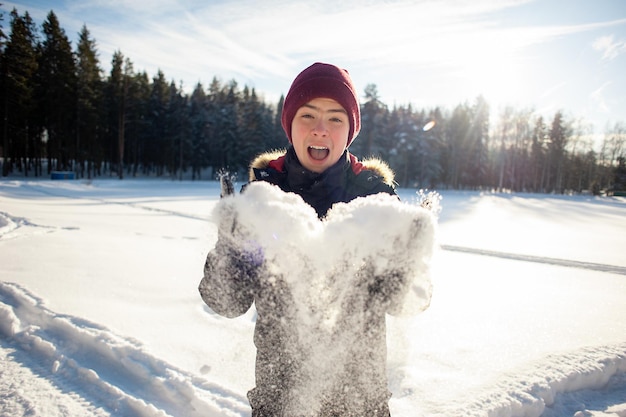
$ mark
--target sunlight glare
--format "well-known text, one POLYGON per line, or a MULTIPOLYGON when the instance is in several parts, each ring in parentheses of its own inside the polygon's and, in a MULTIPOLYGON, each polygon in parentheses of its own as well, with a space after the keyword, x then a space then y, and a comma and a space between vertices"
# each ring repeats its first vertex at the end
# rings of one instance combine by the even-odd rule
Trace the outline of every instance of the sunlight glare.
POLYGON ((435 126, 436 122, 433 120, 430 121, 424 125, 422 130, 425 132, 429 131, 430 130, 435 126))
POLYGON ((521 64, 511 56, 502 55, 497 53, 490 53, 474 59, 471 64, 466 65, 465 70, 465 76, 475 96, 482 95, 491 105, 504 104, 513 104, 522 101, 524 93, 524 85, 521 75, 521 64))

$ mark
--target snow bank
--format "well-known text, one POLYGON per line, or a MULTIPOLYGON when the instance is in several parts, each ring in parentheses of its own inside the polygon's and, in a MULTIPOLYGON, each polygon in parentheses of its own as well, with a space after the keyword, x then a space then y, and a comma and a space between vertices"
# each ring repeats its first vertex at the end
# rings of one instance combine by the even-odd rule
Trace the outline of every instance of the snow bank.
POLYGON ((146 353, 139 342, 119 337, 103 327, 76 317, 56 314, 44 307, 43 302, 15 283, 0 282, 0 312, 2 337, 10 340, 12 345, 28 353, 31 359, 39 364, 60 389, 75 390, 79 385, 81 394, 104 409, 115 410, 115 415, 143 416, 240 416, 246 414, 248 407, 244 398, 219 386, 198 378, 146 353))
MULTIPOLYGON (((622 345, 587 348, 564 355, 551 355, 514 373, 509 372, 504 378, 505 382, 497 383, 490 394, 479 399, 468 407, 466 416, 509 417, 546 417, 552 415, 552 409, 558 397, 564 394, 584 390, 599 390, 605 388, 612 378, 622 378, 626 372, 626 343, 622 345)), ((622 389, 626 389, 626 385, 622 384, 622 389)), ((626 398, 621 399, 626 404, 626 398)))

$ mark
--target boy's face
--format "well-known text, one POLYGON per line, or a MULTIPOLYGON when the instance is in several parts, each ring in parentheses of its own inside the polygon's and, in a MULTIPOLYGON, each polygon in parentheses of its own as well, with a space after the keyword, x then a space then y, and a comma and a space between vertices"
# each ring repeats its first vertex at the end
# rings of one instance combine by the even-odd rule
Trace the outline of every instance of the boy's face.
POLYGON ((297 156, 302 166, 311 171, 321 173, 336 163, 346 148, 350 126, 347 112, 337 101, 327 98, 317 98, 310 101, 298 109, 292 123, 292 143, 297 156))

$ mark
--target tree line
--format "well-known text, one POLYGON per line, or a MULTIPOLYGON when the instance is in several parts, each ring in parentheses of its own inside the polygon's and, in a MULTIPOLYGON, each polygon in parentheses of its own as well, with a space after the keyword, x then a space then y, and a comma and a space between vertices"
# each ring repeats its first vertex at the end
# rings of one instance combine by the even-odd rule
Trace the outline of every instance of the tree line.
MULTIPOLYGON (((207 88, 199 82, 190 94, 159 71, 151 79, 145 71, 136 71, 131 60, 118 50, 113 54, 110 73, 105 74, 100 65, 96 44, 85 24, 81 30, 74 51, 54 12, 50 11, 39 29, 26 11, 21 15, 14 9, 10 14, 10 33, 6 37, 0 24, 1 100, 2 111, 0 151, 3 177, 17 172, 23 175, 44 176, 55 170, 74 172, 79 179, 105 176, 130 177, 150 175, 175 178, 212 179, 218 170, 227 169, 245 177, 248 164, 255 155, 266 150, 285 147, 287 143, 279 121, 284 97, 274 104, 268 104, 253 88, 241 87, 234 80, 224 83, 215 76, 207 88)), ((491 124, 489 104, 481 96, 473 102, 460 104, 453 109, 416 109, 409 105, 389 107, 381 102, 375 83, 365 87, 362 105, 362 131, 349 149, 358 156, 375 156, 388 161, 400 186, 425 188, 484 189, 556 193, 623 188, 626 127, 621 121, 606 130, 600 151, 594 150, 591 140, 592 127, 579 120, 570 120, 559 110, 550 121, 538 116, 530 109, 506 108, 491 124)))

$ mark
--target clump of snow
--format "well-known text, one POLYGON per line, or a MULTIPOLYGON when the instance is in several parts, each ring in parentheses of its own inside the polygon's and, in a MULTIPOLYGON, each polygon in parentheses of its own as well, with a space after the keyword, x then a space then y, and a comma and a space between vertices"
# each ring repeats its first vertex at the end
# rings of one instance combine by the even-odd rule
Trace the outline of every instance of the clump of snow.
POLYGON ((5 337, 10 338, 14 336, 19 330, 20 326, 20 322, 13 310, 9 306, 4 303, 0 302, 0 333, 5 337))
POLYGON ((245 193, 224 199, 216 206, 215 219, 226 230, 235 230, 232 244, 242 246, 242 250, 249 250, 252 241, 261 248, 269 266, 276 274, 284 275, 295 291, 301 293, 297 302, 323 304, 309 306, 314 310, 332 310, 348 296, 348 290, 356 287, 351 280, 368 262, 375 275, 385 276, 389 271, 401 269, 410 280, 403 299, 394 312, 398 314, 414 315, 428 307, 432 291, 429 268, 435 240, 435 220, 432 212, 417 205, 399 202, 394 196, 383 194, 359 198, 349 203, 336 204, 323 220, 319 220, 314 210, 296 194, 283 192, 277 187, 261 181, 248 186, 245 193), (329 306, 322 296, 324 289, 330 291, 334 306, 329 306))

